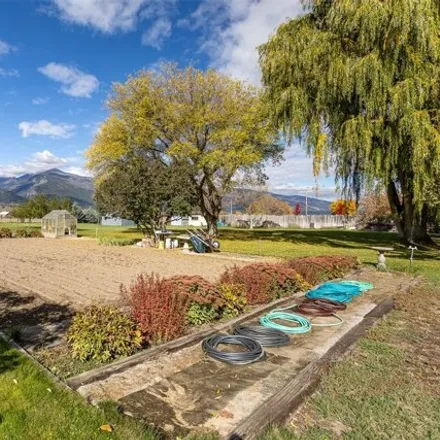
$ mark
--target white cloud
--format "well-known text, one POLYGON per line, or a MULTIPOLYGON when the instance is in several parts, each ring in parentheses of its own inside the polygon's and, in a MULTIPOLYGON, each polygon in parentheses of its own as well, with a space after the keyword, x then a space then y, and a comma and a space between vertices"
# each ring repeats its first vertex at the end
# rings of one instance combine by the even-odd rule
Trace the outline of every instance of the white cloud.
POLYGON ((266 173, 269 178, 268 184, 271 191, 276 193, 285 194, 300 194, 304 195, 307 190, 308 196, 328 199, 334 199, 336 194, 336 188, 334 180, 334 173, 332 169, 329 170, 330 176, 326 176, 322 172, 316 179, 313 175, 313 159, 307 155, 303 148, 296 143, 287 149, 285 155, 285 159, 279 166, 266 166, 266 173))
POLYGON ((48 136, 52 138, 65 139, 70 137, 74 134, 75 125, 67 124, 63 123, 59 124, 54 124, 48 121, 44 120, 32 122, 25 121, 21 122, 18 127, 22 132, 22 137, 26 138, 32 135, 48 136))
POLYGON ((205 39, 203 48, 211 58, 212 66, 233 76, 244 79, 256 84, 260 83, 260 76, 257 47, 267 41, 269 37, 281 23, 302 13, 303 8, 300 0, 240 0, 203 0, 199 7, 189 18, 179 23, 194 28, 201 28, 205 30, 205 39))
POLYGON ((23 164, 19 165, 8 165, 0 166, 0 177, 14 177, 28 173, 36 173, 48 170, 49 169, 63 167, 70 163, 73 159, 58 157, 48 150, 34 153, 31 157, 25 160, 23 164))
POLYGON ((53 7, 52 13, 59 16, 62 20, 79 25, 89 27, 105 34, 111 34, 119 31, 123 32, 127 32, 135 29, 140 21, 154 19, 162 17, 174 12, 174 10, 177 0, 51 0, 53 7))
POLYGON ((94 76, 83 72, 75 67, 63 65, 63 64, 52 62, 45 66, 38 68, 38 71, 53 80, 59 82, 63 85, 60 90, 65 94, 74 97, 85 97, 90 98, 92 93, 98 89, 99 85, 98 79, 94 76))
POLYGON ((49 98, 47 97, 40 97, 32 99, 32 104, 35 105, 41 105, 45 104, 49 102, 49 98))
POLYGON ((19 72, 15 69, 5 69, 1 67, 0 68, 0 76, 3 77, 18 77, 20 76, 19 72))
POLYGON ((34 153, 21 164, 0 165, 0 177, 16 177, 28 173, 32 174, 50 170, 48 169, 58 168, 66 172, 82 176, 91 176, 90 172, 85 169, 82 165, 83 159, 79 157, 58 157, 48 150, 34 153))
POLYGON ((3 40, 0 40, 0 55, 6 55, 17 50, 17 48, 11 45, 3 40))
POLYGON ((170 37, 172 32, 172 25, 170 20, 166 18, 160 18, 148 29, 144 33, 142 36, 142 44, 146 46, 150 46, 160 50, 164 41, 164 40, 170 37))
POLYGON ((71 166, 67 167, 63 167, 62 170, 68 173, 73 174, 74 174, 85 177, 91 177, 92 175, 89 171, 82 167, 74 166, 71 166))
POLYGON ((93 28, 104 33, 112 33, 119 30, 124 31, 132 30, 136 25, 140 11, 146 0, 53 0, 53 3, 60 18, 68 22, 93 28))

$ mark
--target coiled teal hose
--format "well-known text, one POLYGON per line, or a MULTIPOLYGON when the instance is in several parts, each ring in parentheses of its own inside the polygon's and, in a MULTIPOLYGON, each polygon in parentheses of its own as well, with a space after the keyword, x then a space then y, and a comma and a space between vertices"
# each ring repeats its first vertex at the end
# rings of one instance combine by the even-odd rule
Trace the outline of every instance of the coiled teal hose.
POLYGON ((311 324, 309 320, 304 317, 300 315, 285 312, 281 311, 273 311, 260 318, 260 322, 263 326, 283 331, 284 333, 293 334, 302 334, 311 331, 311 324), (293 327, 280 324, 273 322, 276 319, 298 324, 298 326, 293 327))
MULTIPOLYGON (((312 320, 315 317, 310 317, 306 318, 309 322, 311 327, 329 327, 341 325, 344 323, 343 319, 338 315, 334 313, 331 316, 335 317, 338 320, 334 322, 320 323, 313 323, 312 320)), ((297 304, 292 304, 292 305, 282 308, 275 310, 268 315, 270 315, 276 312, 283 312, 284 310, 295 309, 297 306, 297 304)), ((301 316, 302 318, 302 315, 293 314, 289 313, 284 313, 284 315, 288 315, 292 316, 293 315, 294 317, 301 316)), ((266 318, 267 315, 260 319, 260 324, 261 322, 263 326, 262 320, 266 318)), ((272 318, 275 319, 283 319, 281 318, 272 318)), ((270 327, 272 324, 266 326, 270 327)), ((286 327, 290 329, 293 327, 286 327)))
POLYGON ((359 287, 359 288, 361 292, 365 292, 373 289, 374 288, 373 284, 367 282, 344 280, 345 281, 341 281, 333 282, 333 283, 341 285, 348 285, 355 286, 359 287))
POLYGON ((309 291, 305 294, 306 298, 313 299, 318 299, 323 298, 344 303, 351 302, 353 297, 360 295, 361 291, 360 287, 356 285, 346 284, 328 282, 321 285, 317 288, 309 291))

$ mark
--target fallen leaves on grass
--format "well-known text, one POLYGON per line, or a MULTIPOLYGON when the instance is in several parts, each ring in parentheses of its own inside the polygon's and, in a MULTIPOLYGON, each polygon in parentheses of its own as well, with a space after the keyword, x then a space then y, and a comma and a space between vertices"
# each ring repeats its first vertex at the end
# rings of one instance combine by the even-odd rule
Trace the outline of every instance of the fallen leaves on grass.
POLYGON ((105 424, 100 426, 100 430, 104 432, 113 432, 113 427, 109 424, 105 424))

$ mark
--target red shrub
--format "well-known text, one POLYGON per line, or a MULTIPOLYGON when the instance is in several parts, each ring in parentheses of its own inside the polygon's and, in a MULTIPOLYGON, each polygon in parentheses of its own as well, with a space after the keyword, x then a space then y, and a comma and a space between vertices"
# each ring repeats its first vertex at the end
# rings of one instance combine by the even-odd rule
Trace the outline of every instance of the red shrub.
POLYGON ((319 256, 315 257, 306 257, 289 260, 286 264, 289 268, 293 269, 297 272, 310 284, 315 285, 327 280, 337 278, 343 276, 351 269, 355 268, 358 264, 356 259, 351 257, 337 256, 319 256))
POLYGON ((164 342, 183 336, 187 319, 188 310, 192 303, 212 305, 215 310, 219 310, 223 305, 222 297, 215 285, 198 276, 177 276, 166 279, 161 279, 152 275, 151 276, 139 275, 131 286, 128 294, 130 298, 133 317, 140 325, 147 340, 154 343, 164 342))
POLYGON ((191 302, 196 302, 200 304, 209 304, 213 305, 215 309, 219 309, 224 304, 221 298, 221 294, 215 285, 211 283, 202 277, 198 276, 175 276, 167 279, 167 282, 172 284, 176 292, 189 298, 191 302))
POLYGON ((139 323, 144 334, 148 341, 155 343, 165 342, 179 337, 183 335, 185 326, 186 318, 185 313, 189 305, 189 297, 179 294, 174 284, 153 275, 149 276, 139 275, 131 286, 129 294, 131 301, 132 314, 135 320, 139 323))
POLYGON ((294 270, 283 264, 275 264, 259 263, 241 267, 236 266, 224 272, 219 281, 224 284, 233 284, 245 286, 246 294, 248 304, 263 304, 275 299, 308 287, 300 275, 294 270))

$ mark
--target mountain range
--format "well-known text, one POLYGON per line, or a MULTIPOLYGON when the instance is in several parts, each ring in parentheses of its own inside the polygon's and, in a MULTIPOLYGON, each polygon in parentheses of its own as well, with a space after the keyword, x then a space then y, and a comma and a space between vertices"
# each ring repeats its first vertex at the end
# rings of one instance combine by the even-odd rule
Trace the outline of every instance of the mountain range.
MULTIPOLYGON (((27 174, 17 177, 10 178, 0 177, 0 205, 5 205, 21 203, 36 194, 44 194, 51 198, 57 197, 62 198, 69 198, 80 206, 84 207, 93 206, 93 194, 94 190, 93 181, 90 177, 84 177, 64 172, 58 169, 51 169, 46 171, 34 174, 27 174)), ((232 201, 232 211, 243 211, 243 204, 245 199, 254 198, 262 193, 249 190, 237 190, 223 198, 223 211, 230 212, 232 201)), ((329 201, 308 197, 307 203, 309 215, 329 214, 329 201)), ((302 209, 302 213, 305 214, 306 197, 301 195, 285 195, 270 193, 272 196, 288 203, 293 207, 299 202, 302 209)))
POLYGON ((18 177, 8 178, 0 177, 0 204, 20 203, 37 194, 44 194, 51 198, 57 197, 62 198, 69 198, 74 202, 81 206, 85 207, 93 205, 93 193, 94 191, 92 178, 84 177, 64 172, 58 169, 50 169, 50 170, 34 174, 26 174, 18 177))

